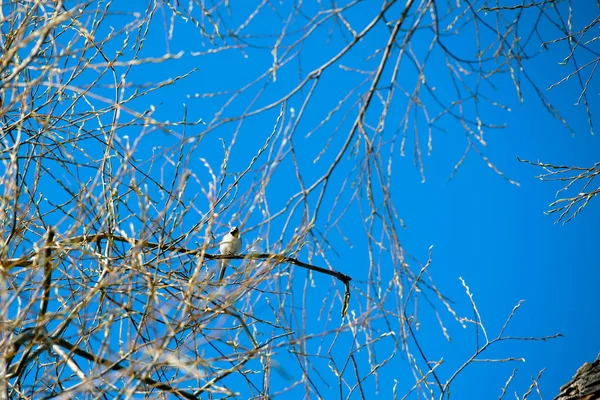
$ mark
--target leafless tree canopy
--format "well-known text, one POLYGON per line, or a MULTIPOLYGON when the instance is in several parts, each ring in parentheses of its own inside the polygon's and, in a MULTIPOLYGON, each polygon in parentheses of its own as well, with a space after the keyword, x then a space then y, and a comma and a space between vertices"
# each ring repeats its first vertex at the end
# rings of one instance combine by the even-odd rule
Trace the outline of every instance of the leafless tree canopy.
MULTIPOLYGON (((198 398, 237 396, 241 398, 363 398, 376 391, 386 398, 415 395, 443 399, 461 372, 497 341, 517 339, 503 333, 518 305, 500 332, 486 332, 467 282, 463 284, 475 317, 460 317, 427 272, 432 260, 416 260, 402 246, 398 233, 404 224, 395 205, 391 178, 399 156, 410 153, 422 180, 426 177, 423 156, 433 149, 435 131, 454 136, 461 145, 453 175, 467 157, 477 157, 508 180, 485 154, 487 133, 503 127, 501 114, 508 108, 493 95, 502 86, 521 99, 523 85, 534 88, 547 110, 569 126, 528 72, 527 60, 564 43, 569 49, 564 60, 581 90, 579 100, 591 116, 586 93, 599 59, 590 33, 598 18, 583 27, 570 26, 571 3, 548 0, 508 7, 496 1, 243 1, 150 1, 145 5, 105 1, 31 1, 0 2, 0 69, 1 187, 0 228, 0 398, 84 398, 132 396, 198 398), (439 322, 434 329, 442 342, 449 339, 446 324, 473 325, 478 332, 475 350, 453 374, 437 372, 441 359, 429 359, 420 342, 419 329, 423 312, 439 322), (237 266, 220 285, 215 279, 218 241, 233 222, 244 234, 244 254, 228 257, 237 266), (340 240, 364 248, 364 262, 343 266, 336 261, 340 240), (387 367, 413 378, 380 383, 379 375, 387 367), (342 233, 347 226, 363 226, 362 241, 353 243, 342 233), (555 36, 541 36, 549 28, 555 36)), ((509 356, 489 362, 519 360, 509 356)), ((598 165, 583 174, 598 174, 598 165)))

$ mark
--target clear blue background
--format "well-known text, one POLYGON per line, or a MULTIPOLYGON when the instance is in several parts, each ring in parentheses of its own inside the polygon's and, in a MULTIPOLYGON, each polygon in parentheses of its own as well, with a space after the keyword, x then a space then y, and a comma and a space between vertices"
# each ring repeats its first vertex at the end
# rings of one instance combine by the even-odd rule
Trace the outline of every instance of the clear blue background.
MULTIPOLYGON (((448 180, 466 145, 464 130, 450 118, 438 124, 447 132, 434 131, 432 155, 427 155, 425 125, 420 117, 421 140, 426 180, 423 184, 413 161, 411 132, 403 158, 396 146, 391 186, 395 205, 407 228, 400 231, 403 249, 425 263, 429 246, 433 245, 433 262, 429 270, 440 290, 453 300, 460 316, 472 317, 471 305, 458 278, 462 276, 471 290, 489 335, 495 337, 518 300, 526 300, 505 333, 528 338, 562 333, 564 337, 545 342, 505 342, 493 347, 485 357, 523 357, 526 363, 474 364, 463 371, 452 387, 452 398, 496 398, 514 368, 519 369, 505 397, 522 396, 542 368, 546 368, 539 385, 544 398, 552 398, 584 362, 594 360, 600 351, 598 293, 600 277, 598 241, 600 205, 595 200, 568 225, 555 224, 555 217, 543 215, 561 184, 534 179, 543 170, 518 162, 516 158, 566 165, 590 166, 600 158, 598 138, 590 134, 584 107, 574 105, 581 89, 572 80, 550 91, 545 89, 573 70, 572 64, 560 67, 559 62, 569 53, 565 45, 557 44, 524 63, 530 75, 573 127, 575 136, 544 108, 530 84, 522 80, 523 103, 519 103, 513 83, 507 73, 493 78, 494 89, 482 82, 482 92, 510 108, 510 112, 481 103, 482 115, 490 122, 507 125, 504 129, 486 129, 487 148, 478 147, 508 177, 521 185, 513 185, 495 173, 472 151, 453 179, 448 180)), ((157 103, 157 116, 172 120, 180 118, 184 101, 189 108, 190 119, 202 118, 208 123, 227 97, 196 99, 195 94, 236 89, 254 79, 273 62, 269 49, 254 48, 190 58, 190 52, 210 49, 210 44, 190 25, 176 25, 174 37, 169 43, 172 54, 184 49, 185 55, 160 67, 148 66, 148 73, 135 76, 138 81, 166 79, 195 67, 199 71, 180 84, 167 88, 157 103)), ((355 110, 331 144, 332 148, 318 164, 311 163, 335 128, 334 124, 326 125, 307 139, 303 138, 364 76, 340 70, 339 64, 362 69, 374 69, 380 56, 364 61, 374 48, 386 43, 390 31, 380 23, 355 49, 326 71, 299 127, 295 139, 305 183, 309 185, 324 171, 356 115, 355 110)), ((475 331, 471 325, 465 330, 442 310, 452 342, 445 341, 436 321, 424 310, 418 335, 426 355, 432 360, 445 359, 437 373, 443 381, 474 352, 475 331)), ((337 32, 326 42, 332 26, 327 24, 308 39, 301 51, 301 59, 279 69, 276 76, 252 110, 270 103, 289 91, 312 69, 325 61, 344 45, 343 35, 337 32)), ((355 205, 340 225, 354 245, 351 249, 334 230, 328 238, 340 256, 331 256, 337 269, 353 277, 357 286, 364 288, 368 263, 358 209, 355 205)), ((242 170, 270 133, 279 107, 245 121, 232 154, 231 170, 242 170)), ((394 378, 400 381, 398 393, 415 383, 406 360, 399 351, 393 361, 381 370, 380 393, 376 396, 372 378, 364 384, 369 398, 390 398, 394 378)), ((441 98, 455 99, 444 60, 435 50, 427 70, 427 77, 441 98)), ((296 180, 288 158, 272 179, 277 188, 268 193, 270 203, 282 205, 298 188, 288 182, 296 180)), ((196 151, 217 168, 222 158, 217 138, 230 139, 235 122, 210 132, 196 151)), ((249 33, 278 33, 282 23, 268 10, 262 10, 244 32, 249 33)), ((377 13, 379 3, 365 1, 344 16, 359 30, 377 13)), ((460 54, 471 59, 475 50, 472 27, 467 27, 458 36, 445 39, 460 54)), ((598 7, 589 1, 576 5, 573 25, 580 28, 598 14, 598 7)), ((252 2, 231 2, 230 26, 236 27, 255 6, 252 2)), ((398 91, 399 100, 392 107, 385 135, 393 135, 407 104, 398 91)), ((149 39, 155 45, 143 51, 159 56, 164 50, 164 36, 157 19, 149 39)), ((234 116, 242 112, 258 90, 250 89, 230 106, 223 116, 234 116)), ((422 58, 429 44, 430 31, 416 34, 412 49, 422 58)), ((416 76, 408 65, 399 76, 399 83, 412 90, 416 76)), ((592 79, 588 91, 592 110, 598 110, 598 79, 592 79)), ((544 21, 539 25, 547 41, 561 36, 544 21)), ((531 26, 538 14, 535 8, 523 12, 522 26, 531 26)), ((351 161, 342 164, 336 175, 340 180, 355 166, 351 161)), ((320 299, 329 281, 320 281, 311 297, 320 299)), ((298 111, 302 103, 297 95, 285 105, 298 111)), ((321 310, 321 300, 309 306, 309 316, 321 310)), ((374 105, 368 121, 375 125, 379 107, 374 105)), ((528 52, 539 53, 539 41, 533 39, 528 52)), ((304 4, 307 15, 314 15, 317 5, 304 4)), ((285 17, 290 5, 273 4, 285 17)), ((432 110, 439 110, 427 94, 422 95, 432 110)), ((307 331, 321 329, 321 323, 308 324, 307 331)), ((327 399, 338 393, 334 390, 321 392, 327 399)), ((472 118, 473 102, 464 105, 472 118)), ((319 230, 325 223, 325 215, 316 222, 319 230)), ((271 44, 277 37, 267 37, 263 42, 271 44)), ((261 215, 252 215, 250 222, 257 222, 261 215)), ((328 369, 324 362, 321 370, 327 377, 328 369)), ((381 266, 391 268, 384 256, 381 266)), ((338 193, 333 187, 328 202, 338 193)), ((388 66, 383 82, 391 75, 388 66)), ((474 77, 464 77, 472 85, 474 77)), ((201 128, 187 134, 202 133, 201 128)), ((566 5, 557 5, 564 13, 566 5)), ((247 240, 255 238, 250 231, 247 240)))
MULTIPOLYGON (((493 86, 481 81, 481 93, 505 105, 510 111, 481 102, 477 104, 487 122, 506 125, 504 129, 485 129, 486 147, 477 146, 509 178, 521 185, 513 185, 497 174, 472 150, 452 180, 448 180, 467 145, 465 130, 450 117, 442 118, 433 131, 433 151, 427 155, 427 127, 421 113, 417 123, 425 173, 425 183, 413 162, 412 119, 404 155, 400 155, 398 138, 393 152, 387 144, 381 147, 384 161, 393 160, 393 172, 390 183, 394 204, 407 228, 398 230, 403 249, 424 264, 433 244, 433 261, 428 271, 442 293, 452 299, 459 316, 474 317, 459 276, 469 285, 490 338, 495 336, 518 301, 525 300, 505 333, 517 337, 539 337, 561 333, 564 337, 545 342, 518 341, 500 343, 483 356, 524 358, 526 363, 474 364, 465 369, 452 386, 452 399, 496 398, 514 368, 519 369, 505 397, 511 399, 513 390, 521 397, 542 368, 546 368, 539 385, 544 399, 552 398, 584 362, 594 360, 600 351, 600 316, 597 291, 600 283, 598 239, 600 202, 594 200, 577 218, 565 225, 555 224, 555 217, 543 215, 561 184, 534 179, 543 170, 518 162, 516 157, 555 164, 589 166, 600 160, 598 137, 591 135, 583 106, 574 106, 581 90, 573 79, 550 91, 545 89, 573 70, 573 65, 558 65, 570 50, 561 42, 540 53, 539 41, 533 38, 526 51, 537 56, 523 63, 528 72, 573 128, 575 135, 547 112, 529 83, 522 79, 522 104, 507 71, 492 78, 493 86)), ((239 89, 265 71, 274 61, 269 49, 284 25, 270 7, 277 9, 285 21, 292 2, 277 2, 264 7, 240 34, 240 43, 252 43, 251 47, 198 57, 192 53, 212 48, 193 23, 176 22, 173 38, 167 41, 163 23, 169 23, 170 13, 159 7, 140 56, 159 57, 169 48, 172 54, 185 51, 179 59, 136 66, 127 78, 129 83, 159 82, 198 69, 185 79, 128 105, 141 111, 153 104, 155 120, 181 120, 185 103, 189 120, 203 119, 207 124, 147 134, 137 148, 136 156, 143 160, 158 147, 177 142, 181 134, 198 139, 191 155, 197 160, 192 169, 204 184, 209 178, 200 156, 218 172, 223 158, 220 137, 229 145, 238 122, 220 125, 210 122, 229 96, 201 98, 197 94, 239 89), (275 34, 258 40, 242 35, 275 34)), ((350 90, 367 78, 339 67, 374 70, 382 55, 369 56, 388 41, 389 29, 382 21, 350 52, 325 71, 294 136, 302 176, 308 187, 323 173, 345 139, 357 111, 346 104, 325 126, 305 138, 350 90), (313 162, 340 122, 340 128, 321 160, 313 162), (342 122, 340 115, 350 112, 349 120, 342 122)), ((344 46, 351 35, 329 20, 314 32, 299 49, 301 55, 278 69, 276 82, 270 82, 251 111, 271 103, 296 86, 313 69, 323 63, 344 46)), ((445 359, 437 374, 443 382, 474 352, 476 332, 471 324, 465 329, 437 304, 452 341, 446 342, 436 321, 423 300, 419 329, 416 333, 429 360, 445 359)), ((350 247, 334 228, 326 235, 336 252, 327 255, 334 268, 352 277, 354 288, 350 312, 361 313, 359 290, 365 290, 368 265, 364 228, 358 208, 366 203, 354 201, 339 226, 354 246, 350 247)), ((233 147, 229 171, 241 172, 270 134, 280 107, 276 106, 245 121, 233 147)), ((394 358, 381 369, 378 395, 373 376, 363 384, 368 398, 390 398, 394 379, 399 381, 399 395, 415 383, 404 353, 397 351, 394 358)), ((329 294, 330 280, 316 275, 316 286, 309 289, 307 333, 336 328, 339 321, 318 317, 327 293, 327 305, 340 303, 329 294)), ((273 210, 279 209, 299 189, 289 155, 276 170, 266 195, 273 210)), ((446 105, 457 98, 443 56, 436 47, 426 68, 427 81, 446 105)), ((444 37, 445 44, 465 58, 473 58, 475 29, 468 24, 459 35, 444 37)), ((378 1, 363 1, 343 15, 359 32, 381 7, 378 1)), ((223 33, 239 26, 257 5, 253 1, 231 1, 231 15, 218 9, 230 27, 220 26, 223 33)), ((340 191, 345 177, 355 175, 356 160, 345 157, 334 174, 325 202, 330 205, 340 191)), ((406 108, 406 97, 398 90, 390 111, 383 137, 388 141, 396 132, 406 108)), ((247 226, 261 221, 259 210, 247 210, 239 200, 220 222, 221 229, 249 214, 247 226)), ((599 11, 593 0, 574 4, 573 26, 580 28, 594 19, 599 11)), ((238 116, 245 110, 268 78, 239 96, 220 117, 238 116)), ((270 250, 285 217, 272 223, 272 239, 254 231, 245 232, 246 244, 262 237, 264 250, 270 250)), ((298 371, 281 354, 282 371, 272 375, 274 388, 286 386, 286 374, 296 379, 298 371)), ((433 35, 426 29, 416 33, 411 48, 422 61, 433 35)), ((413 65, 405 58, 397 82, 411 92, 417 79, 413 65)), ((520 37, 527 37, 538 13, 536 6, 523 12, 520 37)), ((292 108, 298 113, 311 82, 285 104, 288 118, 292 108)), ((352 337, 342 335, 333 354, 343 363, 352 337)), ((592 111, 598 110, 598 79, 592 79, 587 90, 592 111)), ((544 20, 539 25, 542 36, 548 40, 562 36, 544 20)), ((365 121, 375 126, 381 108, 376 97, 365 121)), ((378 346, 381 359, 393 354, 392 340, 385 339, 378 346)), ((421 97, 434 117, 441 109, 424 90, 421 97)), ((379 88, 388 83, 398 50, 394 50, 379 88)), ((336 382, 325 361, 315 361, 326 381, 336 382)), ((383 285, 393 265, 383 252, 381 260, 383 285)), ((316 230, 323 231, 328 225, 326 207, 316 222, 316 230)), ((305 15, 314 16, 319 6, 308 1, 302 7, 305 15)), ((351 96, 348 104, 354 104, 370 85, 370 80, 351 96)), ((307 21, 298 16, 290 23, 289 33, 304 26, 307 21)), ((119 6, 144 11, 145 2, 129 2, 119 6)), ((338 393, 334 383, 330 390, 320 387, 325 398, 335 398, 338 393)), ((387 14, 393 22, 404 5, 401 1, 387 14)), ((494 35, 480 25, 482 41, 493 41, 494 35)), ((135 140, 139 126, 118 132, 135 140)), ((123 17, 114 14, 103 29, 118 25, 123 17)), ((473 119, 474 101, 465 101, 465 114, 473 119)), ((368 372, 365 352, 359 354, 361 373, 368 372)), ((281 42, 288 45, 301 36, 301 29, 281 42)), ((471 87, 477 83, 474 73, 463 78, 471 87)), ((445 27, 459 12, 454 10, 440 25, 445 27)), ((297 279, 293 290, 303 291, 303 279, 297 279)), ((385 333, 385 324, 374 323, 379 335, 385 333)), ((345 191, 339 209, 352 200, 345 191)), ((419 265, 407 258, 412 270, 418 273, 419 265)), ((481 17, 494 24, 495 13, 481 17)), ((557 6, 564 13, 568 6, 561 1, 557 6)), ((582 52, 582 63, 594 56, 582 52)), ((507 18, 513 18, 515 11, 506 11, 507 18)), ((119 49, 109 44, 106 53, 119 49)), ((243 179, 239 191, 249 186, 243 179)), ((197 193, 186 193, 188 201, 197 193)), ((331 338, 321 343, 326 349, 331 338)))

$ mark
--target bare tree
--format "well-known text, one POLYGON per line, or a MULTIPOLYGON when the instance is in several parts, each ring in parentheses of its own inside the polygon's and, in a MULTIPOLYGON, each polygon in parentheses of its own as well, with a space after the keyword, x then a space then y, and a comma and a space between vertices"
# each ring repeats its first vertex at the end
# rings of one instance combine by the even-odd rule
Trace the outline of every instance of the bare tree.
MULTIPOLYGON (((589 90, 594 80, 597 68, 600 63, 600 50, 598 46, 600 35, 594 33, 597 26, 600 21, 600 17, 591 14, 592 20, 582 27, 573 26, 572 21, 574 11, 571 2, 569 2, 564 13, 558 12, 553 9, 544 15, 557 28, 551 32, 555 36, 550 39, 541 38, 543 47, 550 50, 561 45, 564 56, 561 60, 557 60, 561 65, 570 67, 564 77, 547 88, 550 91, 569 83, 576 86, 579 90, 579 94, 574 101, 575 106, 582 106, 586 114, 590 134, 594 134, 594 120, 589 98, 589 90)), ((547 214, 558 214, 556 221, 565 224, 578 215, 600 191, 600 186, 596 178, 600 173, 600 161, 589 167, 570 165, 563 165, 538 161, 518 160, 545 170, 536 178, 546 181, 555 181, 564 182, 564 187, 558 190, 556 194, 557 200, 550 204, 550 209, 547 214), (568 195, 574 191, 575 195, 568 195)), ((522 9, 526 6, 515 6, 510 9, 522 9)), ((597 2, 596 11, 600 8, 600 3, 597 2)), ((589 8, 594 8, 591 4, 587 4, 589 8)), ((576 130, 570 128, 574 135, 576 130)))
POLYGON ((489 2, 388 1, 372 2, 245 2, 237 5, 226 1, 150 1, 145 9, 132 10, 116 2, 10 1, 2 4, 0 74, 2 184, 0 261, 0 397, 9 398, 176 396, 183 398, 367 397, 372 390, 396 397, 448 398, 451 386, 466 367, 476 362, 519 362, 519 357, 485 358, 486 351, 500 341, 550 339, 506 336, 505 331, 519 304, 499 332, 487 332, 467 283, 463 284, 475 317, 458 316, 450 300, 437 289, 428 271, 432 258, 421 262, 405 250, 397 234, 403 225, 392 191, 393 162, 411 146, 415 165, 425 181, 423 153, 432 152, 435 131, 458 132, 465 150, 458 154, 454 174, 471 153, 513 184, 485 154, 487 132, 504 127, 489 111, 507 109, 493 97, 497 79, 502 85, 508 75, 519 98, 524 84, 534 87, 548 110, 568 125, 528 74, 526 61, 540 52, 537 28, 553 13, 569 13, 572 5, 543 1, 514 10, 489 2), (418 333, 424 311, 436 317, 440 340, 450 339, 446 324, 474 325, 476 348, 451 375, 438 371, 443 359, 430 359, 418 333), (332 237, 353 244, 344 235, 344 224, 362 225, 366 264, 351 267, 337 264, 332 237), (229 222, 239 225, 244 236, 244 254, 223 256, 215 253, 229 222), (401 362, 415 379, 381 387, 379 372, 401 362), (223 54, 241 59, 237 74, 217 75, 223 54), (216 259, 238 260, 236 270, 218 284, 216 259), (329 92, 330 109, 315 100, 329 92), (195 106, 173 107, 185 98, 195 106), (342 80, 332 91, 329 81, 342 80))

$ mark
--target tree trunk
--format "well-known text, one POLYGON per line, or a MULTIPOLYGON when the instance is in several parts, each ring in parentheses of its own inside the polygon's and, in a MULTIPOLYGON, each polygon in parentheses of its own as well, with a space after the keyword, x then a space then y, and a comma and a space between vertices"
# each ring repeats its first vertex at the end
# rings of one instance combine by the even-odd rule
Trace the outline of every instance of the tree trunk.
POLYGON ((591 363, 585 363, 577 372, 570 382, 562 386, 559 395, 553 400, 596 400, 600 399, 600 358, 591 363))

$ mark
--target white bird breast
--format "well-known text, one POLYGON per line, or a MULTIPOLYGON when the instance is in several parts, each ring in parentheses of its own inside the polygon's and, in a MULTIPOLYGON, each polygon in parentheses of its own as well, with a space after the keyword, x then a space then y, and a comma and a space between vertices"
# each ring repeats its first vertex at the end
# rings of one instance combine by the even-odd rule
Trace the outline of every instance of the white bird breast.
POLYGON ((225 235, 220 245, 220 253, 223 254, 230 255, 239 253, 241 249, 241 239, 237 238, 232 235, 228 233, 229 234, 225 235))

